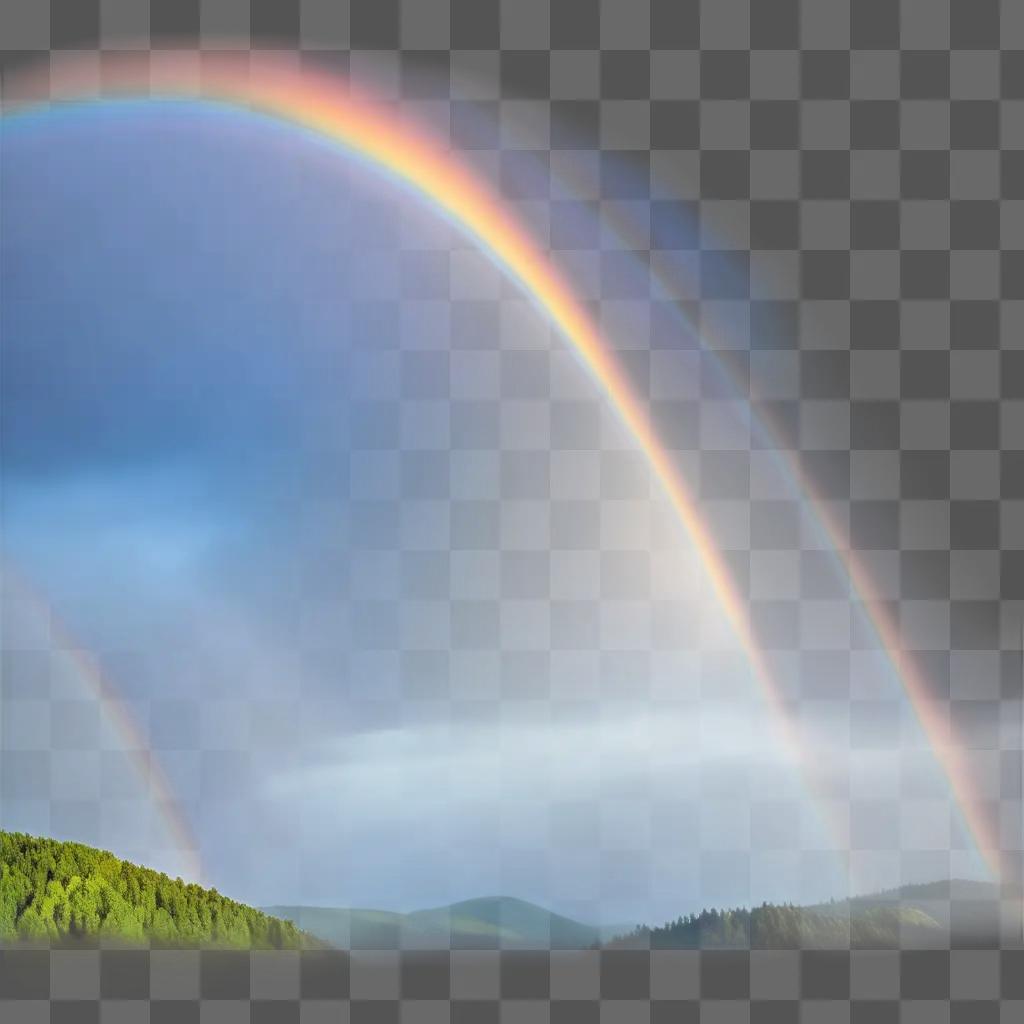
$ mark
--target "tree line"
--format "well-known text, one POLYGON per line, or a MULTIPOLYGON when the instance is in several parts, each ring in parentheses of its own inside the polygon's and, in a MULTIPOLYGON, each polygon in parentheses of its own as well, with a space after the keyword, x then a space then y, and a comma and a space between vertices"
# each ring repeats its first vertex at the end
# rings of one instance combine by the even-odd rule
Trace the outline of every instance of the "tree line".
POLYGON ((659 949, 756 948, 898 948, 910 938, 932 933, 939 927, 934 920, 916 908, 893 906, 852 907, 849 903, 827 905, 815 908, 765 903, 753 909, 707 910, 680 917, 660 927, 640 926, 606 944, 610 947, 639 947, 659 949))

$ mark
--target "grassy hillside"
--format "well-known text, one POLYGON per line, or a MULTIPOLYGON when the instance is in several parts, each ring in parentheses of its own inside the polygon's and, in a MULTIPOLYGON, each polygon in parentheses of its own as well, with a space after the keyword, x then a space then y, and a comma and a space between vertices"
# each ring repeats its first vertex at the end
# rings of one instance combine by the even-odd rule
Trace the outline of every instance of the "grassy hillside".
POLYGON ((551 912, 529 902, 507 897, 487 897, 405 914, 371 910, 292 906, 277 906, 264 908, 268 913, 291 920, 299 927, 338 947, 361 949, 423 948, 486 949, 577 949, 590 947, 603 937, 597 928, 551 912))
POLYGON ((276 919, 205 888, 121 860, 110 853, 75 843, 63 842, 16 833, 0 832, 0 941, 23 940, 56 942, 110 939, 132 943, 177 946, 209 945, 232 948, 300 948, 317 943, 289 922, 276 919))

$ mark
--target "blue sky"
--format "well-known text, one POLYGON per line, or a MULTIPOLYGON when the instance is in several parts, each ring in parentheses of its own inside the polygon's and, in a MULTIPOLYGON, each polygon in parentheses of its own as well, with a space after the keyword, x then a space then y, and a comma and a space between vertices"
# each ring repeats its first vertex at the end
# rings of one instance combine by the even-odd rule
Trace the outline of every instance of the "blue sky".
MULTIPOLYGON (((842 881, 787 753, 764 728, 765 708, 650 475, 583 372, 534 311, 468 243, 416 201, 327 146, 259 119, 175 104, 59 113, 4 128, 2 178, 2 486, 4 551, 108 668, 113 682, 148 732, 199 837, 210 882, 253 903, 309 902, 411 908, 500 891, 604 920, 659 919, 702 905, 833 896, 842 881)), ((72 836, 161 859, 123 820, 72 836)), ((1 808, 3 827, 31 827, 40 806, 12 791, 1 808)), ((899 850, 878 839, 878 881, 900 870, 899 850)), ((892 778, 907 766, 877 757, 861 770, 892 778)), ((85 827, 49 808, 50 829, 69 836, 85 827)), ((925 768, 942 822, 944 792, 925 768)))

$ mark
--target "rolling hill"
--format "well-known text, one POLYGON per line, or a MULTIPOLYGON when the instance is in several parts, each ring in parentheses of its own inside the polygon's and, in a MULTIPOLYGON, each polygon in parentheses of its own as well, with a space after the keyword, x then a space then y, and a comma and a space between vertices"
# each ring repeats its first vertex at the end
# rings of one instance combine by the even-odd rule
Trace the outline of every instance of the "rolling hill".
POLYGON ((0 941, 29 941, 61 944, 99 940, 170 946, 209 946, 246 949, 251 948, 297 949, 322 945, 289 923, 227 898, 216 892, 122 860, 110 853, 76 843, 34 837, 22 833, 0 832, 0 941))
POLYGON ((573 949, 588 948, 609 935, 609 931, 562 916, 523 900, 506 897, 485 897, 405 914, 363 909, 340 909, 304 906, 275 906, 263 908, 266 913, 292 921, 298 927, 338 947, 353 949, 573 949))

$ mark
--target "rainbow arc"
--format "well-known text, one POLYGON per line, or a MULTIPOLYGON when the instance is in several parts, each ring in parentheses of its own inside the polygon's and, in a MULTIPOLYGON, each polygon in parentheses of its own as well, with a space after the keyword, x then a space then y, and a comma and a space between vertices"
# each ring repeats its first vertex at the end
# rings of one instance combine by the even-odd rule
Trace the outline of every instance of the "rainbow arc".
MULTIPOLYGON (((423 198, 479 245, 523 290, 571 346, 644 456, 702 563, 709 584, 750 664, 751 671, 771 708, 780 740, 801 766, 804 779, 830 829, 840 855, 849 856, 849 824, 824 791, 804 756, 804 744, 786 706, 783 689, 756 635, 745 599, 728 569, 691 488, 654 427, 647 410, 618 363, 613 350, 564 277, 499 196, 455 154, 387 108, 341 85, 335 78, 298 70, 292 65, 263 59, 253 66, 233 60, 181 52, 163 55, 150 67, 131 62, 115 64, 103 73, 104 97, 96 96, 95 67, 68 60, 41 77, 24 76, 7 96, 7 119, 55 108, 51 96, 88 105, 173 99, 220 106, 291 124, 331 142, 373 166, 423 198)), ((901 645, 899 634, 885 615, 870 580, 829 519, 823 526, 845 567, 854 593, 862 600, 919 719, 974 842, 991 871, 998 876, 1001 868, 998 835, 974 789, 965 751, 952 735, 947 718, 901 645)))

